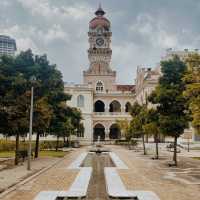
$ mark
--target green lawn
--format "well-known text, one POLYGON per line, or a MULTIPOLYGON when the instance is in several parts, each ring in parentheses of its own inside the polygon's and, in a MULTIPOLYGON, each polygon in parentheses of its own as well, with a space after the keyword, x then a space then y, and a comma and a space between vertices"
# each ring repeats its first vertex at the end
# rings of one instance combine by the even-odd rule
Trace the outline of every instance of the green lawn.
POLYGON ((192 157, 193 159, 200 160, 200 157, 192 157))
MULTIPOLYGON (((63 157, 65 156, 67 152, 59 151, 55 152, 57 151, 40 151, 39 154, 40 157, 63 157)), ((13 151, 3 151, 5 152, 0 152, 0 158, 14 157, 15 156, 15 152, 13 151)))
POLYGON ((0 158, 5 158, 10 157, 8 158, 13 157, 15 156, 15 152, 13 151, 2 151, 4 152, 0 152, 0 158))
POLYGON ((59 151, 55 152, 57 151, 40 151, 39 156, 44 157, 64 157, 67 153, 68 152, 59 151))

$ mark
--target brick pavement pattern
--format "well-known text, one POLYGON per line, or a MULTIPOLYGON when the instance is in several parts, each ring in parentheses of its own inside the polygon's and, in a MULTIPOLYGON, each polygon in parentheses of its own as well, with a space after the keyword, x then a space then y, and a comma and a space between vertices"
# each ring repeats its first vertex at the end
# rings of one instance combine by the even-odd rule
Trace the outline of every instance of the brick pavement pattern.
MULTIPOLYGON (((149 190, 154 192, 158 195, 161 200, 200 200, 200 185, 189 185, 179 181, 175 180, 171 180, 164 178, 171 169, 166 166, 166 159, 157 160, 152 160, 150 156, 143 156, 141 152, 137 152, 131 151, 119 146, 110 147, 127 165, 130 168, 125 170, 122 169, 118 171, 127 189, 134 190, 149 190)), ((74 180, 79 170, 71 170, 66 168, 81 152, 85 151, 85 147, 84 149, 79 149, 70 153, 66 155, 64 159, 53 167, 29 182, 19 187, 14 191, 8 194, 3 200, 32 200, 40 191, 49 190, 67 190, 74 180)), ((188 165, 196 166, 196 167, 200 166, 200 161, 192 160, 193 159, 187 160, 190 158, 181 157, 182 161, 188 165)), ((171 159, 168 154, 167 159, 171 159)))
POLYGON ((7 200, 30 200, 34 199, 37 194, 41 191, 60 190, 68 190, 68 189, 75 178, 79 170, 71 170, 67 169, 67 167, 79 154, 81 150, 74 151, 66 155, 64 159, 45 172, 40 175, 27 183, 19 187, 14 191, 9 193, 9 194, 2 198, 0 199, 7 200))
MULTIPOLYGON (((173 180, 169 180, 164 178, 167 173, 172 169, 166 166, 166 160, 152 160, 150 156, 146 156, 142 155, 142 152, 136 152, 124 149, 120 147, 113 147, 113 151, 115 151, 122 160, 128 165, 129 169, 127 170, 119 170, 120 175, 124 183, 129 190, 149 190, 155 192, 161 200, 200 200, 200 185, 193 185, 185 184, 181 182, 173 180)), ((181 158, 187 163, 189 162, 194 165, 200 166, 200 162, 192 159, 188 160, 188 158, 181 158)), ((171 156, 166 159, 171 159, 171 156)))

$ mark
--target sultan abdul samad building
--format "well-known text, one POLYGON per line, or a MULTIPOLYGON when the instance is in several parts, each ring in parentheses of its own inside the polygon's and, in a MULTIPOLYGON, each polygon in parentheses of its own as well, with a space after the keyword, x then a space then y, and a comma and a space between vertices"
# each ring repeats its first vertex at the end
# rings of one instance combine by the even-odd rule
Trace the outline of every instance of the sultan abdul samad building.
POLYGON ((116 77, 117 73, 110 66, 112 55, 111 42, 112 34, 110 21, 106 17, 101 5, 95 13, 96 16, 89 22, 89 30, 88 34, 89 40, 89 47, 88 52, 89 66, 87 70, 83 72, 83 84, 78 85, 70 84, 65 84, 65 91, 72 95, 72 99, 68 103, 70 106, 79 108, 82 111, 84 128, 85 128, 84 135, 79 135, 79 140, 91 142, 99 137, 101 140, 110 139, 115 139, 120 138, 121 134, 116 122, 116 120, 126 119, 130 121, 131 117, 128 112, 131 104, 134 102, 135 96, 135 85, 120 85, 116 83, 116 77))

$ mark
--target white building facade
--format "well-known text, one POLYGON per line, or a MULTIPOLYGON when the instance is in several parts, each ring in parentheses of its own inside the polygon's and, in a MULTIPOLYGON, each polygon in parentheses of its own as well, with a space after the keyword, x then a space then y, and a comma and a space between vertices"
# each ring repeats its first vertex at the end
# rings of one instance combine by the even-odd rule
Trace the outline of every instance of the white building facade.
POLYGON ((76 107, 81 110, 83 117, 83 122, 85 130, 83 138, 79 138, 79 140, 87 142, 93 142, 99 138, 102 140, 113 139, 117 139, 121 138, 121 132, 117 124, 117 120, 125 120, 123 119, 132 120, 129 111, 130 106, 135 100, 135 85, 120 85, 116 83, 116 71, 113 71, 110 65, 112 56, 111 41, 112 34, 110 21, 104 17, 105 13, 100 6, 95 13, 96 17, 91 20, 89 24, 89 33, 88 31, 89 43, 88 55, 89 63, 89 68, 83 72, 83 84, 65 84, 65 92, 72 95, 72 99, 66 103, 70 106, 76 107))

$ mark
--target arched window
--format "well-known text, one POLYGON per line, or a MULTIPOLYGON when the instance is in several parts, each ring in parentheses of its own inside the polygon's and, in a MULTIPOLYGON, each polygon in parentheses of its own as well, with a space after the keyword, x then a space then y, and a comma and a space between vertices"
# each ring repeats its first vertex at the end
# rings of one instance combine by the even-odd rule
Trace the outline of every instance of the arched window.
POLYGON ((111 102, 110 105, 109 112, 121 112, 121 104, 117 101, 115 100, 111 102))
POLYGON ((99 100, 95 102, 94 107, 94 112, 105 112, 105 106, 104 102, 103 102, 100 100, 99 100))
POLYGON ((84 107, 84 96, 83 95, 79 95, 77 98, 77 107, 84 107))
POLYGON ((97 29, 98 36, 99 34, 100 36, 103 32, 103 29, 101 27, 97 29))
POLYGON ((96 124, 93 129, 93 140, 96 141, 100 140, 101 141, 105 140, 105 127, 101 124, 96 124))
POLYGON ((121 131, 119 126, 116 124, 112 124, 110 128, 109 138, 112 139, 120 139, 121 135, 121 131))
POLYGON ((100 81, 99 80, 96 84, 96 91, 98 92, 102 92, 104 88, 103 87, 103 83, 100 81))

